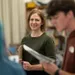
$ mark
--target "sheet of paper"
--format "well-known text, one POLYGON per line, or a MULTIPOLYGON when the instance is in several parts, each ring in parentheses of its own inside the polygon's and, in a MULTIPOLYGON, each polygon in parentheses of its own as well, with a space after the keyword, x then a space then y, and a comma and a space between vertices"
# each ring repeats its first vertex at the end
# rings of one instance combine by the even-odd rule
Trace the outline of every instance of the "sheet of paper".
POLYGON ((17 63, 19 63, 19 56, 17 55, 14 55, 7 57, 10 58, 8 59, 17 63))
POLYGON ((46 56, 43 55, 37 52, 31 48, 24 44, 23 46, 24 50, 25 50, 35 57, 36 58, 41 62, 47 62, 48 63, 55 62, 55 60, 46 56))

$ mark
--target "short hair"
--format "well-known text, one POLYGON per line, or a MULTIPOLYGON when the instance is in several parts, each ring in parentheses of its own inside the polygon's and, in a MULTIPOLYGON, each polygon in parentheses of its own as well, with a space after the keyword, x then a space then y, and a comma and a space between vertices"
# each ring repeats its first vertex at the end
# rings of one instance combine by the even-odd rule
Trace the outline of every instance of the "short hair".
POLYGON ((28 26, 27 26, 29 29, 30 30, 29 24, 30 18, 34 13, 37 13, 39 17, 40 17, 43 24, 42 26, 41 24, 41 31, 45 31, 46 23, 45 15, 44 15, 43 11, 37 8, 35 8, 31 11, 29 12, 31 13, 29 13, 27 21, 28 21, 28 26))
POLYGON ((57 13, 61 11, 65 13, 66 15, 68 11, 72 10, 75 17, 75 4, 74 0, 51 0, 48 5, 47 8, 46 13, 47 11, 47 17, 53 16, 57 14, 57 13))

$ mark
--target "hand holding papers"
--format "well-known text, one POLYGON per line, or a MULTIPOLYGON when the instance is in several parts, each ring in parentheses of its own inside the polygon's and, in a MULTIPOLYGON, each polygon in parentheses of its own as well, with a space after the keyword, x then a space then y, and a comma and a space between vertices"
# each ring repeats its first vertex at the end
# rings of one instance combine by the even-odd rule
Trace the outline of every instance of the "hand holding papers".
POLYGON ((50 63, 51 62, 55 62, 55 60, 51 58, 45 56, 37 52, 31 48, 24 44, 23 46, 24 50, 26 50, 28 52, 36 58, 41 62, 45 62, 50 63))

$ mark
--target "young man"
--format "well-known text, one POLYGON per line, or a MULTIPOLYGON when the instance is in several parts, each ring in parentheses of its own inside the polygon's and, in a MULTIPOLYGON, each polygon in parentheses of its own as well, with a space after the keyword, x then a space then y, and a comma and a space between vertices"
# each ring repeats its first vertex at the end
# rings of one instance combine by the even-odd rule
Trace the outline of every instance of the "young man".
POLYGON ((54 0, 50 1, 50 2, 48 6, 47 11, 48 16, 50 19, 52 24, 56 27, 57 31, 61 32, 61 31, 65 30, 67 38, 66 43, 66 48, 65 52, 64 59, 62 67, 62 71, 61 69, 59 70, 57 66, 53 63, 48 63, 44 62, 42 63, 46 72, 50 73, 48 74, 57 75, 75 75, 75 4, 74 0, 54 0))

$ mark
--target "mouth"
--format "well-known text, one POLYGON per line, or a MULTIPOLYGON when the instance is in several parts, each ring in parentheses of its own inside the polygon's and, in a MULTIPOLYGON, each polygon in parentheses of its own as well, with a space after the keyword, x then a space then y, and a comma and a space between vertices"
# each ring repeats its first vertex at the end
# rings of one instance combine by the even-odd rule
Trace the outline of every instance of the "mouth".
POLYGON ((31 25, 31 27, 35 28, 36 27, 39 25, 31 25))

